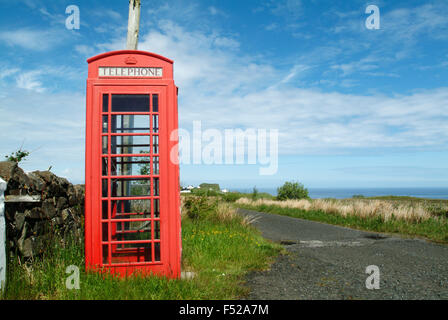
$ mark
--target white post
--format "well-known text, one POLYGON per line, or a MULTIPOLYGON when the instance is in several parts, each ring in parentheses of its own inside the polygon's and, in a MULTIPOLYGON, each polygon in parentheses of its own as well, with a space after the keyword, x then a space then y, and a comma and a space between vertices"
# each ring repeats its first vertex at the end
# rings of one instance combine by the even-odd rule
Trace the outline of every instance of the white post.
POLYGON ((5 212, 4 203, 4 192, 7 186, 6 182, 0 178, 0 293, 6 281, 6 230, 5 219, 4 210, 5 212))

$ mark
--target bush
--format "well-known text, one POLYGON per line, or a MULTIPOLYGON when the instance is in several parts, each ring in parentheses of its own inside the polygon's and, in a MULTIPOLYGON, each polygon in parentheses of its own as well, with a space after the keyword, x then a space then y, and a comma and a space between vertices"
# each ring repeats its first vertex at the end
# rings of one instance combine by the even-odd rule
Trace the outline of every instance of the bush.
POLYGON ((252 200, 256 201, 255 200, 257 199, 258 195, 258 190, 254 185, 253 191, 251 197, 252 195, 252 200))
POLYGON ((220 191, 220 187, 219 184, 203 183, 202 183, 199 185, 201 189, 210 190, 212 190, 218 192, 220 191))
POLYGON ((245 195, 239 192, 229 192, 227 193, 223 193, 221 196, 224 201, 229 202, 234 202, 238 200, 239 199, 245 195))
POLYGON ((283 186, 279 187, 277 190, 277 200, 298 199, 305 199, 309 198, 308 191, 301 183, 297 182, 285 182, 283 186))
POLYGON ((198 220, 206 218, 208 215, 216 209, 217 203, 212 199, 208 199, 207 196, 191 196, 185 198, 184 203, 184 208, 186 209, 186 213, 189 218, 193 220, 198 220))
POLYGON ((11 153, 9 156, 5 156, 6 160, 18 163, 25 159, 25 158, 31 154, 28 151, 20 149, 15 152, 11 153))

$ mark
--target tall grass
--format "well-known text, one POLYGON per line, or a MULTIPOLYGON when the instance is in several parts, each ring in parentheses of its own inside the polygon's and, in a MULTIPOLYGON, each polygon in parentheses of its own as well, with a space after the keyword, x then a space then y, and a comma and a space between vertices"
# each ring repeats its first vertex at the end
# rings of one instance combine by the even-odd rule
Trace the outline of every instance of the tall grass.
POLYGON ((247 198, 241 198, 235 203, 258 206, 263 205, 273 205, 285 208, 294 208, 307 211, 316 210, 331 214, 338 214, 344 217, 350 215, 354 215, 365 218, 370 217, 379 217, 386 221, 394 218, 417 222, 429 219, 433 216, 430 211, 426 209, 424 205, 420 203, 409 204, 395 203, 391 201, 377 200, 359 200, 361 199, 351 200, 319 199, 313 200, 304 199, 298 200, 290 200, 280 201, 263 199, 259 199, 255 201, 247 198))
POLYGON ((193 271, 196 276, 192 279, 169 279, 157 276, 135 276, 123 279, 106 274, 84 272, 84 247, 82 242, 72 241, 66 244, 56 238, 48 244, 46 252, 41 256, 27 262, 17 256, 10 259, 8 266, 6 289, 2 296, 3 299, 111 299, 115 300, 134 299, 235 299, 243 296, 248 292, 244 285, 244 276, 248 271, 266 268, 273 259, 280 251, 280 247, 263 239, 258 232, 236 213, 232 207, 214 199, 205 199, 198 205, 196 215, 192 215, 183 202, 182 233, 183 256, 182 265, 183 271, 193 271), (67 277, 66 268, 71 265, 79 266, 80 272, 80 289, 68 290, 65 285, 67 277))
POLYGON ((253 200, 246 198, 240 198, 235 202, 237 206, 254 210, 279 214, 351 227, 372 231, 398 233, 407 235, 420 236, 433 240, 443 242, 448 242, 448 219, 443 212, 448 212, 448 207, 441 208, 439 205, 437 208, 422 201, 404 201, 357 199, 346 199, 342 200, 330 199, 323 199, 307 200, 309 199, 279 201, 263 199, 253 200))

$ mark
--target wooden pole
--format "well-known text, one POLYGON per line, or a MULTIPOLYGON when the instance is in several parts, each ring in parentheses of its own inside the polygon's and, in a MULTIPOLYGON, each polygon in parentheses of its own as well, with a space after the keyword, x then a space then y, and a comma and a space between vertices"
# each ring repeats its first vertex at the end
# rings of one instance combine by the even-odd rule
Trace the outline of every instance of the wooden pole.
MULTIPOLYGON (((138 41, 139 31, 141 0, 129 0, 129 6, 128 25, 127 36, 126 49, 131 50, 137 50, 138 46, 138 41)), ((122 116, 122 121, 121 128, 128 128, 133 127, 134 120, 132 116, 122 116)), ((131 192, 131 186, 129 181, 123 181, 124 186, 121 186, 121 192, 125 192, 128 197, 131 192)), ((123 164, 122 167, 122 174, 127 175, 131 175, 132 164, 123 164)), ((130 136, 126 136, 122 138, 122 144, 132 145, 134 139, 130 136)), ((122 149, 124 153, 133 153, 132 147, 126 147, 122 149)), ((133 160, 125 157, 124 161, 131 161, 133 160)))
POLYGON ((137 50, 138 46, 139 27, 140 17, 140 7, 141 5, 140 0, 129 0, 129 12, 128 23, 127 40, 126 49, 131 50, 137 50))

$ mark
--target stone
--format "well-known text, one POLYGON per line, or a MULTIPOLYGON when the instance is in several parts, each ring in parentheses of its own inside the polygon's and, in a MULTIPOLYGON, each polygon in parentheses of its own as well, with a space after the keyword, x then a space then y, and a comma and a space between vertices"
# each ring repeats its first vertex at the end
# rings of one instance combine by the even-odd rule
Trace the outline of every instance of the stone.
POLYGON ((33 247, 33 243, 32 238, 26 238, 22 246, 21 251, 22 255, 26 258, 30 258, 34 256, 33 247))
POLYGON ((10 161, 1 161, 0 164, 0 176, 4 181, 8 183, 10 179, 14 176, 14 173, 17 167, 17 163, 10 161))
POLYGON ((17 246, 20 252, 23 254, 25 243, 25 242, 27 235, 28 224, 29 223, 25 222, 22 229, 20 238, 17 241, 17 246))
POLYGON ((56 210, 53 199, 47 199, 43 201, 42 206, 42 210, 43 216, 48 218, 51 219, 56 215, 56 210))
POLYGON ((72 215, 70 209, 64 209, 61 214, 61 216, 64 222, 68 220, 70 218, 71 218, 72 215))
POLYGON ((35 207, 31 209, 28 216, 32 219, 42 219, 43 217, 42 211, 40 207, 35 207))
POLYGON ((181 274, 181 279, 184 280, 190 280, 196 277, 196 273, 188 271, 182 271, 181 274))
POLYGON ((43 253, 49 242, 58 240, 60 234, 62 243, 71 239, 81 240, 83 234, 82 229, 82 222, 84 202, 84 185, 73 185, 66 179, 58 176, 48 171, 36 171, 26 174, 16 163, 2 161, 0 165, 0 176, 9 181, 5 195, 10 196, 16 195, 24 198, 38 196, 39 200, 34 202, 24 201, 19 197, 17 202, 10 201, 6 203, 5 210, 6 225, 8 229, 7 236, 7 241, 10 245, 10 252, 18 252, 22 257, 29 258, 43 253))
POLYGON ((32 172, 27 175, 29 176, 32 186, 32 187, 35 191, 42 192, 44 189, 46 184, 44 180, 36 174, 33 172, 32 172))
POLYGON ((49 171, 33 171, 32 174, 33 174, 44 180, 47 185, 48 183, 48 185, 52 183, 54 174, 49 171))
POLYGON ((65 208, 67 207, 68 202, 66 198, 64 197, 59 197, 57 201, 56 208, 60 211, 61 211, 65 208))
POLYGON ((14 216, 15 224, 16 231, 17 230, 22 230, 25 220, 26 216, 25 212, 16 212, 14 216))

